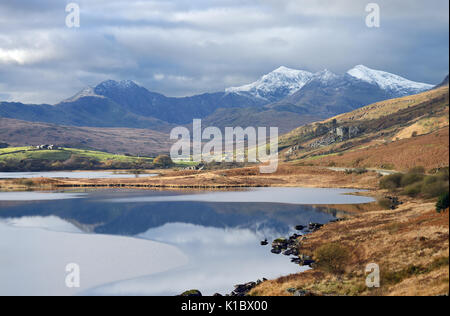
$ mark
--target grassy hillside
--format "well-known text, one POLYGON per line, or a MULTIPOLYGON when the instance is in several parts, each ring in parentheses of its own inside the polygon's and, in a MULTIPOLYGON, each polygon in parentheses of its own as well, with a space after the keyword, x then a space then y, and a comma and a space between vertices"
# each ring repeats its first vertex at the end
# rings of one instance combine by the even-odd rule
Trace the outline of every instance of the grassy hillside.
POLYGON ((300 164, 336 167, 351 167, 405 170, 418 165, 430 169, 448 166, 449 162, 448 154, 449 150, 448 130, 449 122, 449 90, 448 86, 411 96, 381 102, 319 122, 303 126, 292 131, 281 138, 280 143, 286 161, 294 161, 300 164))
POLYGON ((130 156, 113 154, 97 151, 68 148, 63 148, 56 150, 39 150, 34 147, 10 147, 8 148, 0 149, 0 160, 5 160, 12 159, 16 160, 29 159, 56 160, 64 160, 68 159, 73 155, 78 155, 78 157, 95 159, 100 162, 105 162, 112 160, 125 162, 148 161, 153 161, 153 158, 142 158, 130 156))
POLYGON ((9 147, 0 149, 0 171, 29 171, 52 170, 94 169, 146 169, 153 168, 153 158, 143 157, 135 157, 123 155, 118 155, 97 151, 85 150, 69 148, 62 148, 54 150, 40 150, 33 147, 9 147))

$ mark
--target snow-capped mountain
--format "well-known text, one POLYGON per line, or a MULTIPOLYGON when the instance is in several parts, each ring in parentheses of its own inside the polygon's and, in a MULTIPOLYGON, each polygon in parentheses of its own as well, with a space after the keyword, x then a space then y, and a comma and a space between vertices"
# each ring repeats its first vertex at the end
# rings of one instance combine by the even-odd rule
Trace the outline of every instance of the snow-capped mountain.
POLYGON ((415 94, 428 90, 433 88, 435 86, 429 84, 411 81, 400 76, 386 72, 378 70, 371 69, 363 65, 358 65, 353 68, 346 73, 351 76, 358 79, 377 86, 388 93, 392 94, 397 97, 415 94))
POLYGON ((385 94, 386 98, 393 97, 400 97, 408 95, 415 94, 431 89, 434 85, 412 81, 397 75, 382 71, 371 69, 362 65, 358 65, 348 71, 343 75, 337 75, 328 70, 324 70, 316 73, 312 73, 307 71, 292 69, 285 67, 281 67, 263 76, 258 80, 249 84, 237 87, 233 87, 226 89, 226 93, 232 93, 255 98, 271 103, 280 101, 286 98, 288 99, 310 83, 314 82, 324 84, 338 80, 348 80, 349 76, 353 78, 353 82, 359 81, 371 85, 375 89, 380 90, 385 94))
POLYGON ((265 75, 255 82, 239 87, 230 88, 225 91, 178 98, 165 96, 151 91, 129 80, 119 81, 107 80, 92 88, 86 88, 71 98, 55 105, 28 105, 11 102, 0 102, 0 117, 39 122, 77 126, 153 128, 167 128, 173 124, 182 125, 192 123, 193 118, 202 118, 211 126, 232 126, 237 123, 241 126, 265 126, 276 123, 280 128, 294 127, 311 120, 323 119, 383 100, 422 92, 434 88, 430 85, 411 81, 396 75, 359 65, 343 74, 336 74, 326 70, 315 73, 281 67, 265 75))
POLYGON ((95 92, 101 95, 109 91, 114 90, 122 90, 135 89, 140 87, 134 82, 130 80, 114 81, 116 80, 107 80, 102 82, 95 87, 95 92))
POLYGON ((402 97, 407 95, 416 94, 433 88, 433 85, 414 82, 393 74, 371 69, 362 65, 358 65, 342 75, 338 75, 326 70, 316 73, 312 77, 301 89, 289 96, 269 106, 274 109, 281 110, 288 110, 292 112, 303 113, 313 113, 328 116, 332 113, 338 114, 351 111, 357 108, 377 102, 392 98, 402 97))
POLYGON ((313 74, 307 71, 291 69, 283 66, 263 76, 255 82, 238 87, 233 87, 226 89, 226 93, 234 93, 253 97, 273 102, 280 100, 294 93, 302 88, 313 76, 313 74))

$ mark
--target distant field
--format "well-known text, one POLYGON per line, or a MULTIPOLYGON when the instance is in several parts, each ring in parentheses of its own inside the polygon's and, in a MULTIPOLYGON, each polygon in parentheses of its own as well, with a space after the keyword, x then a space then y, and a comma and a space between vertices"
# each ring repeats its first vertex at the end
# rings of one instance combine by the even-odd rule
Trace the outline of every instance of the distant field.
POLYGON ((139 161, 152 162, 153 158, 130 157, 130 156, 110 154, 103 152, 69 148, 63 148, 60 150, 38 150, 33 147, 12 147, 10 148, 0 149, 0 160, 15 160, 34 159, 41 160, 64 161, 70 159, 72 155, 76 155, 79 157, 95 159, 100 162, 106 162, 109 160, 124 162, 135 162, 139 161))

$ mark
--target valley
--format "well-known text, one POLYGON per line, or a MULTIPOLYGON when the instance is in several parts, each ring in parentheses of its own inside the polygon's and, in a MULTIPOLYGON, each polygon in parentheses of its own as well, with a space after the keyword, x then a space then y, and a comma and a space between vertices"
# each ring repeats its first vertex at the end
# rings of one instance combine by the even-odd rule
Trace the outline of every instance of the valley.
MULTIPOLYGON (((177 165, 167 168, 158 168, 151 157, 170 148, 165 128, 161 127, 158 132, 145 128, 61 126, 50 123, 30 122, 9 118, 0 118, 1 126, 0 168, 8 168, 13 160, 19 164, 48 162, 45 168, 90 169, 130 169, 155 176, 62 177, 19 179, 0 179, 0 189, 6 194, 46 194, 70 190, 84 194, 133 194, 126 199, 117 201, 127 214, 139 215, 140 211, 128 212, 128 203, 139 203, 151 207, 173 195, 181 195, 173 200, 189 208, 190 203, 205 202, 203 195, 216 199, 202 206, 202 212, 211 212, 211 202, 226 202, 220 198, 228 194, 241 203, 238 197, 248 191, 263 192, 267 190, 366 190, 328 202, 329 196, 310 195, 301 199, 315 205, 312 209, 328 214, 339 215, 338 220, 327 219, 324 226, 296 239, 299 268, 265 248, 258 250, 258 258, 267 258, 264 272, 271 280, 260 280, 245 294, 256 296, 335 296, 448 295, 448 235, 449 91, 445 81, 443 85, 415 94, 389 98, 364 106, 351 106, 346 98, 342 99, 349 107, 341 108, 337 102, 332 110, 310 114, 294 103, 278 103, 264 108, 220 108, 205 120, 207 125, 223 126, 246 123, 247 119, 268 124, 284 124, 287 133, 279 138, 280 160, 277 172, 270 174, 261 174, 258 165, 207 164, 199 168, 186 168, 193 164, 177 165), (34 147, 6 147, 5 143, 20 146, 24 134, 29 142, 36 143, 75 144, 81 149, 62 147, 55 150, 38 150, 34 147), (375 263, 381 268, 381 286, 371 289, 365 285, 365 267, 375 263), (338 271, 327 266, 326 251, 332 251, 341 261, 342 268, 338 271), (348 203, 352 198, 373 199, 377 202, 361 204, 348 203), (273 261, 291 275, 281 276, 270 265, 273 261), (309 258, 313 269, 305 269, 302 258, 309 258), (286 115, 293 119, 289 124, 282 118, 286 115), (76 167, 66 162, 80 162, 76 167), (132 155, 137 152, 148 154, 132 155)), ((174 295, 174 290, 151 287, 165 277, 172 278, 172 271, 169 275, 153 276, 131 282, 117 282, 120 287, 145 289, 147 294, 167 293, 174 295)), ((257 200, 270 202, 268 214, 284 214, 281 203, 273 212, 273 201, 284 202, 264 193, 257 200)), ((94 224, 81 224, 87 219, 81 218, 75 225, 89 231, 103 231, 94 224)), ((143 232, 145 238, 164 235, 164 226, 143 232)), ((213 287, 203 284, 208 295, 218 288, 226 290, 229 283, 223 282, 213 287)), ((89 294, 115 293, 110 287, 91 288, 89 294)), ((179 284, 179 293, 195 284, 194 279, 188 278, 179 284)), ((124 228, 112 219, 107 229, 123 232, 124 228)), ((16 207, 15 198, 4 197, 4 208, 16 207)), ((241 216, 261 209, 247 206, 236 213, 241 216)), ((32 200, 22 205, 26 214, 35 211, 32 200)), ((276 240, 290 232, 288 227, 269 238, 276 240)), ((195 234, 191 225, 178 224, 177 228, 195 234)), ((129 228, 135 233, 143 231, 140 218, 138 226, 129 228)), ((190 270, 204 277, 205 271, 197 272, 196 267, 188 266, 190 270)), ((252 243, 257 247, 259 235, 251 236, 252 243)), ((303 100, 308 99, 309 91, 302 88, 303 100)), ((245 276, 259 277, 253 268, 245 276)), ((164 203, 172 213, 180 210, 164 203)), ((236 282, 245 281, 244 275, 236 276, 236 282)), ((189 253, 189 246, 179 246, 189 253)), ((78 216, 76 212, 70 212, 69 217, 78 216)), ((290 212, 288 223, 293 225, 290 212)), ((245 245, 246 252, 253 246, 245 245)), ((299 214, 306 214, 303 208, 299 214)))

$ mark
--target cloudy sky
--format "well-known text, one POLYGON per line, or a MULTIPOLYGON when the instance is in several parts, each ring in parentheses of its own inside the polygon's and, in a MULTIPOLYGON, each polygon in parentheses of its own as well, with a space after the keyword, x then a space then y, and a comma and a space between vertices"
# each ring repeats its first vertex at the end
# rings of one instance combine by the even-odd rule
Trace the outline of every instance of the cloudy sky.
POLYGON ((282 65, 293 68, 316 71, 326 68, 337 73, 342 73, 358 64, 395 73, 416 81, 438 84, 448 72, 449 44, 449 0, 377 0, 381 10, 381 28, 368 28, 365 23, 367 4, 373 0, 162 0, 0 0, 0 100, 34 103, 55 103, 72 95, 87 85, 94 85, 106 79, 131 79, 151 90, 171 96, 181 96, 222 90, 230 86, 245 84, 282 65), (67 28, 65 6, 71 2, 79 4, 81 11, 80 28, 67 28))

